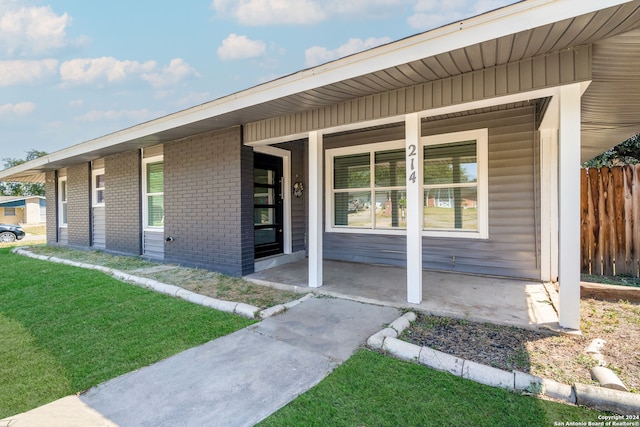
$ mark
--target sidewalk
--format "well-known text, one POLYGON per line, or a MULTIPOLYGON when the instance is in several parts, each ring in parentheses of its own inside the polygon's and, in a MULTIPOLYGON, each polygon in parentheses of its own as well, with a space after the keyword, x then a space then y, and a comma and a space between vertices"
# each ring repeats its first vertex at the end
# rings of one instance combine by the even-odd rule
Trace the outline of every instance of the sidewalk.
POLYGON ((22 414, 0 421, 0 427, 148 426, 252 426, 318 383, 340 364, 349 358, 358 347, 363 345, 368 337, 399 316, 397 309, 332 298, 313 298, 281 314, 232 334, 191 349, 152 365, 111 380, 91 389, 77 397, 71 396, 22 414))

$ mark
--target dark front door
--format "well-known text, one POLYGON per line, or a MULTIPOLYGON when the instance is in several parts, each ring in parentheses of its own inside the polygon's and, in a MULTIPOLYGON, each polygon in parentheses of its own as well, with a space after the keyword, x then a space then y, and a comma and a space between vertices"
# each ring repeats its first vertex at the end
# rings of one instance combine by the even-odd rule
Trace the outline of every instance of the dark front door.
POLYGON ((254 153, 254 225, 255 247, 255 259, 282 253, 283 249, 283 210, 282 187, 282 159, 280 158, 260 153, 254 153))

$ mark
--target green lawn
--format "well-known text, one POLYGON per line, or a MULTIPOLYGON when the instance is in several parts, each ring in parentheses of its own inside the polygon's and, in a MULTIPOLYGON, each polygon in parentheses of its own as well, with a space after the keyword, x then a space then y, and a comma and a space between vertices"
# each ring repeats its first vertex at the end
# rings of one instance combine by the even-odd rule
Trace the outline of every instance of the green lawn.
POLYGON ((318 385, 262 422, 259 426, 425 426, 472 426, 476 427, 523 426, 553 426, 555 422, 580 422, 597 421, 599 412, 542 400, 529 396, 523 396, 479 384, 416 364, 399 361, 367 350, 360 350, 352 357, 318 385))
POLYGON ((0 252, 0 265, 4 266, 0 280, 0 419, 22 412, 70 394, 82 391, 94 385, 247 326, 254 321, 207 308, 120 282, 99 272, 42 261, 16 255, 3 248, 0 252))

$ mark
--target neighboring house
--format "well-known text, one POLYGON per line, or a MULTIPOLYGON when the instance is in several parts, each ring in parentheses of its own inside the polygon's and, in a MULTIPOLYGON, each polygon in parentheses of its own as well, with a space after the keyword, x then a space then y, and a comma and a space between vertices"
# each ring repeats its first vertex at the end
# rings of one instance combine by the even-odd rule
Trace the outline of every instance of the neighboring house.
POLYGON ((46 224, 46 198, 39 196, 0 196, 0 223, 17 225, 20 224, 35 225, 46 224))
POLYGON ((238 276, 254 272, 262 258, 308 256, 308 286, 322 286, 322 259, 393 265, 407 268, 407 302, 418 303, 422 298, 422 269, 433 269, 560 282, 560 326, 579 329, 580 257, 580 163, 640 131, 640 1, 528 0, 287 76, 214 101, 83 143, 0 172, 0 180, 46 181, 48 244, 93 247, 210 269, 238 276))

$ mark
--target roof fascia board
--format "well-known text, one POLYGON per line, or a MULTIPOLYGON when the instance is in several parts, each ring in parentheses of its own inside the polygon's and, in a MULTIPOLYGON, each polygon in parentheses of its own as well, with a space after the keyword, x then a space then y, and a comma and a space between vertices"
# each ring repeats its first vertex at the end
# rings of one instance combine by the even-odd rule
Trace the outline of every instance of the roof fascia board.
POLYGON ((4 177, 44 166, 48 163, 80 155, 152 135, 161 132, 302 92, 356 77, 382 69, 399 65, 500 37, 626 3, 633 0, 600 0, 596 1, 554 0, 527 0, 394 42, 286 76, 204 104, 125 129, 121 131, 70 147, 4 171, 0 171, 0 181, 4 177))

